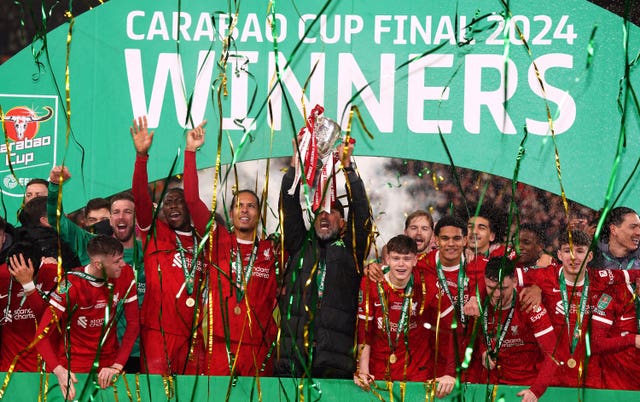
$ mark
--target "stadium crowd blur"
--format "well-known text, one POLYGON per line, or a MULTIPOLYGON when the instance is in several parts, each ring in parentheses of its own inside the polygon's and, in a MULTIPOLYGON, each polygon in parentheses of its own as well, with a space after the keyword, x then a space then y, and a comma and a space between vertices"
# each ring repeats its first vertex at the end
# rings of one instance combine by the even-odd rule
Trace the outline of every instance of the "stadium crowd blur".
MULTIPOLYGON (((599 212, 569 200, 566 210, 561 196, 521 183, 517 185, 514 199, 511 180, 490 174, 457 167, 456 174, 459 179, 459 186, 449 166, 439 164, 419 161, 391 160, 387 165, 388 170, 397 172, 400 176, 419 176, 423 179, 407 191, 415 198, 431 200, 427 204, 417 206, 428 210, 436 218, 450 214, 451 210, 460 211, 467 206, 478 205, 481 197, 503 215, 499 220, 507 221, 512 200, 516 205, 520 224, 534 224, 544 233, 545 249, 551 252, 554 248, 553 240, 560 229, 567 225, 571 216, 572 222, 584 230, 589 226, 593 226, 599 217, 599 212)), ((497 234, 500 239, 507 235, 505 227, 502 233, 497 234)), ((515 224, 516 216, 512 216, 512 220, 515 224)), ((516 230, 512 227, 511 234, 516 230)))

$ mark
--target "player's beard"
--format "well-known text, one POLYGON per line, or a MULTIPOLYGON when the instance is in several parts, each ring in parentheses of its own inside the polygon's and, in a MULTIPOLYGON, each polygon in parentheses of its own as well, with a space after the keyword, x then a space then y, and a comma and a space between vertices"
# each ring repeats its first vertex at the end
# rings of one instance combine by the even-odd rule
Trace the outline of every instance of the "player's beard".
POLYGON ((134 227, 132 226, 129 230, 122 235, 116 230, 115 230, 113 235, 116 239, 122 243, 126 243, 128 241, 133 237, 134 231, 134 227))
POLYGON ((316 232, 317 238, 323 241, 331 240, 338 237, 340 230, 341 229, 337 228, 330 231, 321 231, 319 234, 317 230, 316 232))

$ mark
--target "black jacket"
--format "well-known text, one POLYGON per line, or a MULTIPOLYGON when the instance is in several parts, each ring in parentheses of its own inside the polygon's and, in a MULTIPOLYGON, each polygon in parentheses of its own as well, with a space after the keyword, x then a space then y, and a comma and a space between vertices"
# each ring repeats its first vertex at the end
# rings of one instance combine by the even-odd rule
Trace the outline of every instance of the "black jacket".
POLYGON ((43 257, 50 257, 57 258, 60 253, 62 259, 62 266, 65 271, 82 266, 76 254, 67 243, 60 239, 60 250, 58 247, 58 234, 54 228, 42 226, 23 226, 15 230, 15 242, 23 238, 34 239, 34 245, 38 247, 40 252, 43 257))
POLYGON ((369 234, 371 230, 370 208, 362 180, 352 171, 348 172, 349 215, 343 238, 324 241, 317 239, 313 227, 308 232, 305 226, 299 196, 300 188, 299 184, 294 195, 287 194, 294 177, 294 169, 290 169, 283 178, 281 190, 281 204, 283 216, 284 246, 290 257, 285 269, 279 303, 281 318, 281 329, 279 359, 274 362, 275 375, 300 377, 304 372, 311 377, 351 378, 355 370, 355 336, 359 289, 363 262, 368 248, 369 234), (323 296, 318 299, 317 264, 321 261, 326 262, 326 275, 323 296), (305 334, 310 347, 305 348, 305 334))

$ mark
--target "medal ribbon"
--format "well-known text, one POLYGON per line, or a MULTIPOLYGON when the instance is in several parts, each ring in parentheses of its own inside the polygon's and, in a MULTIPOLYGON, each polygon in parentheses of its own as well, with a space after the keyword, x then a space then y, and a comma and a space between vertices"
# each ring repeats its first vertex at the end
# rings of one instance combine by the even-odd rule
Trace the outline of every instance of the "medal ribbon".
POLYGON ((513 297, 511 302, 511 306, 505 322, 501 329, 498 323, 496 334, 500 334, 498 338, 494 347, 492 347, 492 343, 493 337, 489 335, 488 326, 488 312, 490 308, 486 308, 483 314, 483 320, 482 322, 485 335, 485 339, 488 351, 488 355, 495 359, 497 356, 500 348, 508 331, 514 314, 517 297, 517 292, 515 288, 513 291, 513 297))
MULTIPOLYGON (((0 319, 0 324, 9 323, 11 323, 13 319, 12 318, 11 303, 12 289, 14 280, 11 277, 9 280, 8 294, 7 299, 7 304, 3 312, 3 316, 1 320, 0 319)), ((26 296, 26 291, 25 294, 26 296)))
POLYGON ((464 326, 466 323, 466 318, 463 312, 463 307, 464 301, 463 299, 465 274, 464 271, 464 264, 462 259, 458 271, 457 287, 458 287, 458 304, 457 309, 455 301, 448 286, 447 281, 444 275, 441 264, 439 258, 437 258, 437 267, 436 271, 438 276, 438 279, 442 288, 450 300, 453 306, 456 313, 460 317, 460 321, 464 326))
MULTIPOLYGON (((193 293, 195 272, 196 272, 197 258, 192 255, 191 264, 187 264, 185 254, 185 250, 181 241, 178 234, 176 234, 176 240, 177 248, 179 252, 184 276, 185 280, 185 285, 186 291, 189 296, 193 293)), ((193 247, 196 247, 197 243, 196 235, 193 235, 193 247)))
POLYGON ((568 334, 571 340, 570 347, 570 353, 573 354, 580 336, 583 317, 585 312, 589 285, 588 278, 585 271, 585 276, 583 290, 581 295, 580 302, 575 325, 572 332, 570 328, 569 315, 570 315, 568 298, 566 282, 564 276, 561 271, 559 278, 562 301, 565 314, 565 321, 567 328, 568 334))
POLYGON ((236 254, 235 263, 232 263, 232 270, 235 275, 236 299, 239 305, 244 296, 244 292, 247 287, 252 274, 253 267, 255 262, 259 245, 258 239, 256 237, 248 263, 246 267, 243 266, 242 261, 242 257, 239 246, 236 248, 235 253, 236 254))
POLYGON ((389 348, 392 354, 395 353, 400 336, 401 333, 405 333, 408 329, 407 320, 408 322, 409 305, 412 298, 413 278, 413 274, 410 278, 404 291, 404 298, 401 310, 401 314, 398 323, 395 342, 392 342, 390 320, 389 314, 390 307, 388 304, 388 300, 385 295, 381 281, 377 283, 377 289, 382 309, 384 322, 388 340, 389 348))
POLYGON ((98 283, 105 282, 105 279, 96 277, 85 272, 81 271, 71 271, 66 274, 76 276, 91 282, 96 282, 98 283))
POLYGON ((636 259, 637 258, 634 258, 630 259, 625 268, 622 267, 622 263, 613 259, 603 252, 602 254, 605 259, 610 262, 617 264, 619 269, 625 270, 629 270, 633 268, 632 267, 636 259))

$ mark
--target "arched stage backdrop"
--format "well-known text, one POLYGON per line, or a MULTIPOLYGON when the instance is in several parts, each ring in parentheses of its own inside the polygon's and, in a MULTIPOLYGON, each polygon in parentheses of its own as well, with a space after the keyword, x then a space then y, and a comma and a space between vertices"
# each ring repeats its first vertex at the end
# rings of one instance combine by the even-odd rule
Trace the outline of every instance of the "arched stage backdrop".
MULTIPOLYGON (((518 180, 559 194, 556 154, 567 196, 596 209, 602 206, 610 176, 615 173, 614 195, 618 193, 640 157, 639 109, 626 85, 640 82, 640 72, 634 62, 639 50, 639 27, 629 23, 628 46, 625 50, 622 18, 586 1, 511 1, 507 10, 500 1, 310 1, 246 1, 237 12, 224 2, 112 0, 76 18, 69 37, 69 23, 48 34, 39 70, 29 47, 0 67, 0 105, 5 115, 4 127, 7 141, 1 145, 0 185, 8 211, 16 210, 28 178, 47 177, 51 166, 65 161, 77 178, 65 186, 65 209, 79 208, 88 199, 130 187, 134 154, 128 129, 134 116, 147 115, 156 135, 149 168, 151 180, 165 177, 183 141, 188 112, 195 123, 208 119, 209 138, 199 159, 200 168, 215 165, 217 134, 222 133, 222 163, 231 162, 230 142, 237 152, 237 161, 289 155, 291 135, 305 123, 301 108, 324 104, 328 116, 338 120, 345 129, 350 105, 356 105, 374 139, 366 136, 355 118, 352 135, 359 141, 356 154, 407 158, 451 164, 512 178, 525 128, 529 131, 518 180), (618 167, 613 167, 621 131, 627 134, 618 167), (67 81, 69 85, 70 136, 65 119, 67 81), (217 89, 224 80, 227 89, 218 108, 217 89), (555 137, 550 132, 549 116, 553 117, 555 137), (280 84, 276 83, 274 71, 280 70, 280 84), (439 131, 452 157, 447 157, 439 131), (24 127, 19 138, 17 124, 24 127), (26 114, 32 120, 19 122, 26 114), (308 80, 303 102, 302 89, 308 80)), ((625 191, 619 202, 640 208, 640 188, 632 184, 625 191)), ((44 45, 41 40, 34 45, 36 51, 44 45)))
MULTIPOLYGON (((134 153, 128 131, 133 116, 147 115, 156 135, 149 167, 151 180, 165 177, 184 140, 183 130, 189 123, 208 119, 209 138, 199 159, 201 168, 216 164, 218 135, 222 140, 221 163, 231 163, 231 145, 238 161, 290 155, 291 136, 304 124, 303 110, 319 104, 346 129, 350 107, 356 106, 374 139, 367 136, 355 118, 351 135, 358 140, 357 154, 435 161, 512 177, 521 159, 518 180, 559 194, 559 172, 567 197, 595 208, 602 207, 610 180, 613 197, 618 197, 626 180, 632 180, 617 202, 640 209, 640 188, 634 185, 633 169, 640 157, 640 109, 632 85, 640 84, 637 62, 640 29, 585 0, 531 1, 475 1, 254 1, 237 2, 238 10, 221 1, 112 0, 73 20, 34 45, 35 52, 43 48, 39 68, 28 48, 0 67, 0 102, 5 140, 1 146, 0 186, 6 211, 16 211, 28 179, 47 176, 51 166, 65 162, 76 175, 65 188, 65 206, 69 210, 82 206, 88 198, 112 193, 130 187, 134 153), (224 82, 227 88, 218 105, 218 90, 224 82)), ((223 379, 184 379, 176 399, 197 400, 207 397, 222 401, 228 381, 223 379)), ((7 388, 6 400, 35 400, 37 374, 17 374, 7 388)), ((325 381, 325 400, 377 400, 347 382, 325 381)), ((282 389, 295 398, 296 388, 291 380, 262 379, 265 400, 283 399, 282 389)), ((98 401, 137 399, 135 378, 129 375, 128 386, 119 379, 117 395, 111 389, 97 394, 98 401)), ((638 397, 626 392, 588 391, 585 400, 633 400, 638 397)), ((147 394, 146 376, 140 379, 144 399, 166 399, 160 377, 150 378, 153 398, 147 394)), ((550 390, 542 400, 578 400, 578 390, 550 390)), ((249 400, 252 380, 243 379, 231 394, 232 400, 249 400)), ((485 386, 471 386, 467 398, 484 399, 485 386)), ((409 383, 408 390, 424 401, 424 386, 409 383)), ((519 387, 501 387, 510 401, 519 387)), ((49 393, 49 401, 59 398, 57 391, 49 393)))

